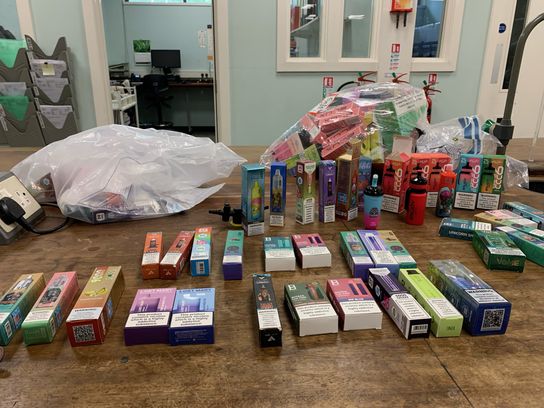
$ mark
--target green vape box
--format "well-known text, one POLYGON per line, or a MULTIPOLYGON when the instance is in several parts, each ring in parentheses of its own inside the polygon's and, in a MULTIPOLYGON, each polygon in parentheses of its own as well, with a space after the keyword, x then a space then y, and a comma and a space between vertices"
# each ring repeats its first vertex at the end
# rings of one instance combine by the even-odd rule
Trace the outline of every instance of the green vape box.
POLYGON ((439 235, 444 237, 455 238, 469 241, 473 239, 474 232, 479 230, 484 231, 492 231, 492 224, 484 222, 479 222, 468 220, 452 218, 444 218, 441 222, 439 229, 439 235))
POLYGON ((389 230, 379 230, 378 232, 379 236, 382 240, 387 248, 393 255, 396 260, 399 264, 400 268, 416 268, 417 266, 415 259, 413 258, 393 232, 389 230))
POLYGON ((509 238, 513 240, 529 260, 541 266, 544 266, 544 238, 539 238, 538 236, 523 232, 510 227, 498 227, 497 229, 507 234, 509 238))
POLYGON ((460 335, 463 324, 463 316, 418 268, 412 269, 400 269, 399 279, 401 283, 419 303, 432 318, 431 325, 431 332, 437 337, 454 337, 460 335))
POLYGON ((508 236, 505 232, 497 231, 483 232, 485 231, 476 231, 473 238, 473 246, 480 257, 489 269, 517 271, 523 272, 526 256, 508 236))
POLYGON ((18 279, 4 294, 0 299, 0 345, 7 346, 15 333, 21 326, 23 321, 36 301, 39 295, 45 286, 45 280, 42 273, 28 274, 21 275, 18 279))

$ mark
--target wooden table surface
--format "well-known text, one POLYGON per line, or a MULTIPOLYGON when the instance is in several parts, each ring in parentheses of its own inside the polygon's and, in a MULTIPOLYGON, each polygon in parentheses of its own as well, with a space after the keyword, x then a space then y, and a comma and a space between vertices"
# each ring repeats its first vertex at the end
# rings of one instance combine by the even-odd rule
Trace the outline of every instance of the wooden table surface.
MULTIPOLYGON (((96 226, 76 222, 66 230, 47 236, 26 235, 12 245, 0 248, 0 291, 6 290, 21 273, 44 272, 48 280, 55 271, 77 270, 82 288, 96 265, 122 265, 126 280, 126 287, 104 345, 72 348, 62 327, 51 344, 25 347, 20 331, 5 350, 4 360, 0 364, 0 407, 66 406, 143 407, 149 406, 266 407, 306 406, 355 407, 542 407, 544 399, 544 269, 529 261, 523 273, 488 271, 476 254, 470 242, 437 237, 438 220, 429 209, 424 226, 408 226, 391 213, 384 213, 380 228, 393 230, 425 271, 431 259, 457 258, 504 295, 513 305, 508 332, 501 336, 472 337, 463 331, 461 337, 405 340, 388 316, 384 314, 382 330, 357 331, 310 337, 297 337, 282 303, 279 309, 283 330, 283 348, 261 349, 258 345, 257 328, 250 274, 264 272, 262 237, 245 237, 244 280, 224 282, 220 268, 227 227, 218 217, 208 215, 208 209, 220 208, 225 200, 239 205, 240 180, 238 169, 219 193, 185 214, 163 218, 96 226), (126 347, 123 341, 123 327, 137 288, 180 287, 216 287, 216 344, 173 347, 161 344, 126 347), (178 232, 204 225, 214 226, 212 276, 192 278, 186 270, 178 281, 141 281, 139 270, 145 232, 162 230, 168 243, 178 232)), ((288 188, 288 215, 286 228, 266 228, 266 234, 283 235, 299 232, 319 232, 332 252, 332 268, 326 268, 272 273, 278 302, 283 302, 283 286, 286 282, 317 280, 324 284, 329 277, 350 277, 350 272, 338 248, 338 232, 361 227, 361 220, 301 226, 294 223, 294 184, 288 188)), ((5 170, 30 152, 23 149, 1 149, 0 168, 5 170)), ((505 194, 504 198, 542 206, 543 195, 517 190, 505 194)), ((235 148, 245 158, 256 160, 262 148, 235 148)), ((471 219, 473 212, 456 210, 454 216, 471 219)))

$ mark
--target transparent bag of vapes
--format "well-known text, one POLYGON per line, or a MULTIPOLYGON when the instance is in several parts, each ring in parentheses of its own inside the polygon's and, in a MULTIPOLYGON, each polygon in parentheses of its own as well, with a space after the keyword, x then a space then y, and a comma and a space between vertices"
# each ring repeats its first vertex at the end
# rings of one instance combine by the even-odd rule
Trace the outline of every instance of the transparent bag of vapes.
POLYGON ((267 148, 261 157, 261 164, 268 166, 275 161, 286 161, 288 169, 294 168, 296 161, 300 159, 308 159, 316 161, 334 159, 349 151, 349 142, 353 137, 362 140, 361 155, 373 158, 373 162, 383 162, 385 155, 391 151, 394 139, 400 137, 413 137, 417 132, 416 128, 422 128, 428 125, 426 115, 427 103, 423 90, 407 84, 378 83, 349 88, 327 96, 316 106, 306 113, 267 148))
POLYGON ((55 200, 65 216, 91 223, 102 223, 131 219, 162 216, 176 213, 190 209, 221 189, 224 184, 202 187, 216 179, 228 177, 234 168, 246 160, 221 143, 215 143, 207 138, 199 138, 177 132, 142 129, 118 125, 109 125, 88 130, 51 144, 33 154, 15 166, 12 171, 40 202, 55 200))

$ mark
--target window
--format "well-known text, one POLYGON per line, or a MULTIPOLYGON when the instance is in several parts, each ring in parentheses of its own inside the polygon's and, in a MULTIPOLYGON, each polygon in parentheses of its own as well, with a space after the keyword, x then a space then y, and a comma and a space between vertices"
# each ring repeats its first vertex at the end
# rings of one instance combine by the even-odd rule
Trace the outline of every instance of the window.
POLYGON ((438 57, 443 24, 444 18, 445 0, 418 0, 417 7, 412 56, 424 58, 434 58, 438 57))
POLYGON ((291 0, 290 38, 290 57, 294 58, 303 57, 318 57, 320 54, 320 37, 322 20, 321 15, 323 5, 321 0, 291 0))
POLYGON ((367 58, 370 56, 372 20, 372 0, 345 0, 344 5, 343 31, 342 48, 342 57, 347 58, 367 58))

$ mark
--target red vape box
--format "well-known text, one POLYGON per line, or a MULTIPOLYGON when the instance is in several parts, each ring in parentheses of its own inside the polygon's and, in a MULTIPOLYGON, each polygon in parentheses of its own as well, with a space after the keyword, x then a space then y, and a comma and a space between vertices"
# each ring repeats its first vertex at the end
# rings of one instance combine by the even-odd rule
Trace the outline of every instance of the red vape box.
POLYGON ((160 276, 160 260, 162 256, 162 232, 151 232, 146 234, 146 237, 143 256, 141 266, 142 279, 158 279, 160 276))
POLYGON ((447 154, 441 153, 411 153, 410 168, 410 174, 409 178, 415 177, 418 171, 422 171, 422 175, 428 182, 428 190, 426 207, 436 207, 436 203, 440 181, 440 175, 444 166, 451 162, 451 158, 447 154))
POLYGON ((292 238, 294 244, 296 257, 298 258, 302 268, 331 267, 331 254, 319 234, 296 234, 292 236, 292 238))
POLYGON ((192 246, 194 235, 194 231, 181 231, 175 239, 160 263, 160 279, 177 279, 179 276, 189 258, 192 246))
POLYGON ((410 155, 403 153, 392 153, 385 160, 384 166, 383 181, 382 187, 384 192, 382 210, 398 213, 402 212, 404 210, 405 202, 405 197, 406 191, 409 185, 410 175, 410 155))
POLYGON ((343 129, 337 132, 330 136, 323 142, 322 147, 321 155, 324 160, 333 160, 337 158, 343 154, 347 151, 348 144, 352 138, 356 138, 364 133, 364 128, 360 125, 356 125, 345 129, 343 129))

